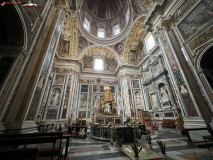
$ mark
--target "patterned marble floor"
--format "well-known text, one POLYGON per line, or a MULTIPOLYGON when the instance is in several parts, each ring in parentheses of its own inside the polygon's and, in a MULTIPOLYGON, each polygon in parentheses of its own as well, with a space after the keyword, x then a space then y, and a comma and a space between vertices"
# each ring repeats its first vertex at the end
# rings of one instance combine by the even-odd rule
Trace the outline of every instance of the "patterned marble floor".
MULTIPOLYGON (((153 131, 151 134, 154 151, 160 153, 160 149, 157 145, 156 140, 160 139, 165 142, 167 147, 166 150, 169 160, 213 160, 213 147, 208 150, 206 149, 208 148, 200 148, 193 146, 187 144, 187 138, 184 136, 179 135, 176 129, 170 129, 164 128, 159 131, 153 131)), ((91 139, 89 135, 88 138, 84 139, 77 139, 73 138, 70 143, 68 156, 65 160, 100 160, 98 159, 105 160, 128 160, 128 157, 123 153, 119 153, 117 148, 112 146, 109 142, 104 142, 98 141, 91 139)), ((147 145, 144 137, 143 143, 145 146, 147 145)))

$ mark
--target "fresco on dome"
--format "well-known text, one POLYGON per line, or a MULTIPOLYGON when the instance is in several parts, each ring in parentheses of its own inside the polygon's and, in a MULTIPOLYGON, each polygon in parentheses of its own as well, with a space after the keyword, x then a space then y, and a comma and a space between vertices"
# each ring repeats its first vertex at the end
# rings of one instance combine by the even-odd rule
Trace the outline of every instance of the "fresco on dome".
POLYGON ((62 53, 69 54, 70 45, 70 41, 68 40, 62 40, 62 53))
POLYGON ((129 59, 131 61, 136 61, 136 50, 130 50, 129 59))
POLYGON ((137 0, 132 0, 132 6, 134 10, 135 13, 138 14, 143 14, 147 13, 147 11, 145 7, 137 0))
POLYGON ((106 5, 98 5, 97 12, 97 17, 100 18, 105 19, 106 17, 106 5))
POLYGON ((81 51, 85 48, 88 44, 87 40, 83 37, 79 37, 78 46, 78 50, 81 51))
POLYGON ((119 9, 117 1, 113 0, 114 1, 110 1, 110 5, 109 5, 111 17, 113 17, 118 13, 119 9))
POLYGON ((119 55, 122 55, 124 48, 124 44, 123 43, 119 43, 115 45, 114 48, 119 55))
POLYGON ((213 21, 213 1, 211 0, 202 0, 199 5, 197 5, 189 15, 185 18, 183 20, 178 26, 178 28, 184 40, 186 40, 192 36, 193 34, 202 29, 205 27, 208 27, 213 21))

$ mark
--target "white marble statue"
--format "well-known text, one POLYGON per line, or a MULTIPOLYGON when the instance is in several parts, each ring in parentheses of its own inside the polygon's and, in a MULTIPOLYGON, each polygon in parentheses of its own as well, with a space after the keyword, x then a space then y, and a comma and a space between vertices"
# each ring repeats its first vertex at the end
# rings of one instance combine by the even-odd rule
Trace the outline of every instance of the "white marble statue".
POLYGON ((99 107, 100 96, 98 94, 95 98, 94 104, 94 108, 98 109, 99 107))
POLYGON ((169 100, 168 94, 166 90, 162 87, 160 89, 160 95, 162 102, 168 102, 169 100))
POLYGON ((136 92, 136 103, 138 106, 142 106, 141 105, 140 93, 138 92, 136 92))
POLYGON ((53 91, 53 93, 50 103, 52 105, 59 105, 59 103, 60 93, 57 91, 53 91))

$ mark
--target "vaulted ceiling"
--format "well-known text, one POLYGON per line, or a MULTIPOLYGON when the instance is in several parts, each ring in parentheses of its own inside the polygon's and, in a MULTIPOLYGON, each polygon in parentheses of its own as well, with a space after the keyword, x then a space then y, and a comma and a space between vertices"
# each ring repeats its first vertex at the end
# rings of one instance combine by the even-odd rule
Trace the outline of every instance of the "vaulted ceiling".
POLYGON ((72 59, 77 59, 81 62, 85 57, 97 56, 101 57, 105 57, 110 60, 111 59, 115 59, 118 65, 130 65, 137 66, 140 60, 142 59, 138 58, 140 45, 143 43, 141 39, 146 34, 144 22, 151 9, 156 3, 154 0, 150 1, 136 0, 127 0, 126 3, 129 3, 130 13, 130 21, 132 21, 130 29, 121 34, 124 35, 118 39, 113 39, 111 40, 106 38, 99 40, 96 36, 96 39, 91 41, 88 37, 89 33, 83 33, 79 26, 80 21, 78 20, 80 13, 80 6, 83 4, 92 15, 100 20, 100 23, 106 20, 111 18, 115 18, 115 16, 119 16, 119 12, 125 4, 124 0, 79 0, 81 1, 76 1, 77 5, 77 10, 72 12, 70 18, 65 19, 65 23, 64 28, 62 32, 62 40, 65 39, 70 41, 70 50, 69 54, 63 55, 59 49, 58 53, 59 57, 64 57, 72 59), (101 41, 105 41, 107 43, 101 43, 101 41))

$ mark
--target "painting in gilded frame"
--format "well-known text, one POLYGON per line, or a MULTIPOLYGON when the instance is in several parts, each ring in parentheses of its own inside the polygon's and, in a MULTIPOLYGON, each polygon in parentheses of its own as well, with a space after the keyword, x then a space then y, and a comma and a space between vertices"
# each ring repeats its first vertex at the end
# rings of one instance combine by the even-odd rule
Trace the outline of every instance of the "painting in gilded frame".
POLYGON ((69 40, 62 40, 62 53, 67 54, 69 54, 70 42, 69 40))

